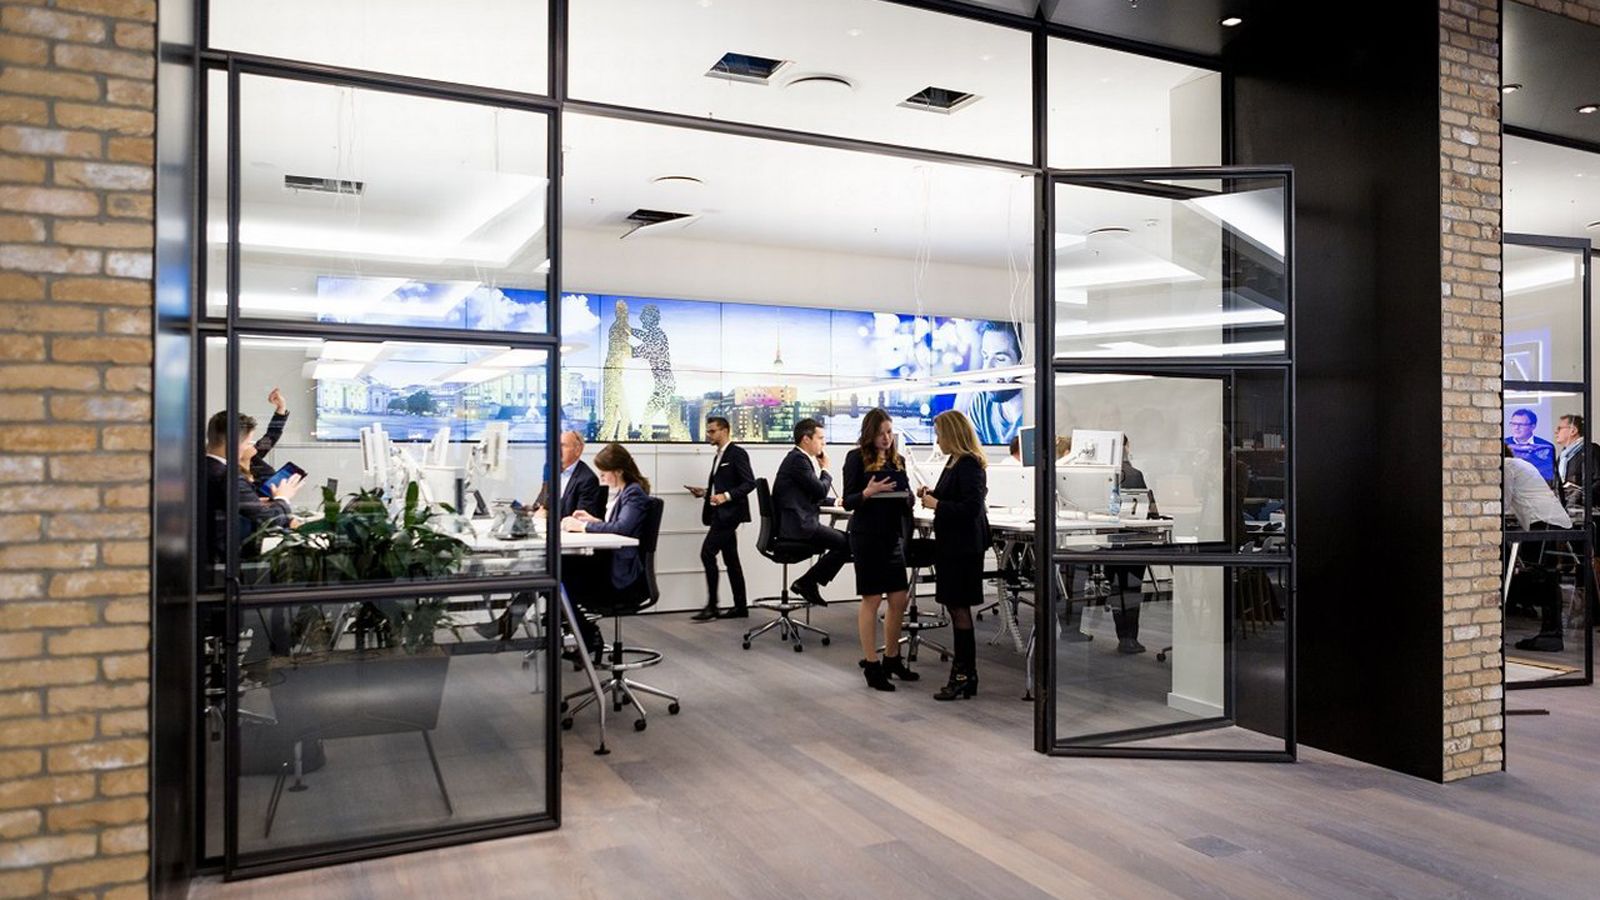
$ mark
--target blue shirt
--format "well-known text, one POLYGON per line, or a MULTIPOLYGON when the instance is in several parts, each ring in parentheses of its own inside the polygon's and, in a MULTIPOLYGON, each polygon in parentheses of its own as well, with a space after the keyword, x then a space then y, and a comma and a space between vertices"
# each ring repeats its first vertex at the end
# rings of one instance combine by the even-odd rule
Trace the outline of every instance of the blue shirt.
POLYGON ((1528 444, 1516 444, 1509 435, 1505 440, 1505 444, 1510 447, 1513 455, 1530 463, 1537 469, 1544 480, 1549 482, 1554 480, 1556 453, 1554 444, 1550 441, 1534 435, 1528 444))

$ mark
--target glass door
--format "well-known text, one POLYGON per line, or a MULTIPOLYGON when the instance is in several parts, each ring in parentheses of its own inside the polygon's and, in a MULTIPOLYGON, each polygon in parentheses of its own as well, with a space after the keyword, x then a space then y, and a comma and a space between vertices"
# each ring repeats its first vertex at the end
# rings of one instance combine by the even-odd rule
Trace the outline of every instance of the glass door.
POLYGON ((1503 461, 1504 535, 1502 595, 1505 685, 1512 689, 1592 684, 1593 678, 1593 628, 1596 597, 1592 519, 1594 485, 1600 481, 1600 451, 1591 435, 1593 348, 1590 275, 1592 253, 1587 239, 1507 234, 1503 243, 1503 420, 1507 459, 1503 461))
POLYGON ((1038 556, 1037 583, 1050 586, 1035 623, 1041 688, 1036 698, 1041 748, 1056 754, 1286 760, 1294 758, 1294 587, 1291 173, 1284 169, 1226 168, 1057 173, 1045 202, 1055 246, 1051 295, 1040 321, 1040 374, 1038 509, 1036 541, 1054 552, 1038 556))

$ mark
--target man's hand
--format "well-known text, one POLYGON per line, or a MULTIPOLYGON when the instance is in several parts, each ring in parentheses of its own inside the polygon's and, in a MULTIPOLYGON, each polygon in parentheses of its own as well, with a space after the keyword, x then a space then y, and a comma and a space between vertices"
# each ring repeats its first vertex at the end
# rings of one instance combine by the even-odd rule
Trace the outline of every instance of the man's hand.
POLYGON ((711 496, 710 500, 711 506, 719 506, 727 502, 729 496, 725 493, 719 493, 711 496))
POLYGON ((279 388, 275 387, 269 393, 267 401, 273 405, 277 414, 282 415, 286 413, 288 408, 279 388))
POLYGON ((704 498, 706 494, 706 489, 698 487, 690 486, 685 486, 691 495, 698 499, 704 498))
POLYGON ((304 479, 303 475, 295 474, 284 480, 273 485, 269 488, 272 499, 290 501, 300 489, 304 479))
POLYGON ((822 469, 828 469, 828 461, 826 451, 823 450, 818 453, 817 458, 819 465, 822 469))

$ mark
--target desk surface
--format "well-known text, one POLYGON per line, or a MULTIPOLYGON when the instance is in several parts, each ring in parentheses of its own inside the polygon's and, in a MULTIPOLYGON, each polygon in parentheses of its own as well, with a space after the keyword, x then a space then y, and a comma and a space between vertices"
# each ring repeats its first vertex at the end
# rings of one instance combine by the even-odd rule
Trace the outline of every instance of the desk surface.
MULTIPOLYGON (((1109 516, 1089 515, 1080 518, 1057 515, 1056 526, 1058 532, 1131 530, 1170 531, 1173 526, 1173 519, 1122 519, 1109 516)), ((988 520, 992 529, 1007 531, 1026 531, 1031 533, 1035 527, 1034 517, 1030 514, 996 508, 988 511, 988 520)), ((847 519, 852 512, 836 504, 819 507, 819 513, 847 519)), ((919 507, 913 512, 918 525, 931 525, 933 521, 933 511, 919 507)))
MULTIPOLYGON (((489 519, 474 519, 472 532, 455 535, 469 546, 473 553, 492 554, 505 554, 532 551, 542 551, 547 545, 547 535, 542 531, 538 531, 531 537, 506 540, 491 536, 488 532, 489 519)), ((605 533, 565 532, 560 537, 562 554, 588 553, 598 550, 606 550, 637 546, 638 540, 628 536, 605 533)))

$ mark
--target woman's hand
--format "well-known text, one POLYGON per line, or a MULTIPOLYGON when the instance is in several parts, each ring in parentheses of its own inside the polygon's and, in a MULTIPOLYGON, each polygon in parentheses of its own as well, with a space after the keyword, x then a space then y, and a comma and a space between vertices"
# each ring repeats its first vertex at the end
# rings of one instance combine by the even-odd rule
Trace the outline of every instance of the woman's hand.
POLYGON ((567 518, 576 520, 580 523, 598 522, 600 520, 585 510, 580 509, 575 511, 573 515, 567 518))
MULTIPOLYGON (((565 532, 582 532, 586 531, 586 522, 578 517, 585 514, 580 511, 572 516, 564 518, 561 522, 561 529, 565 532)), ((586 518, 593 520, 592 516, 586 518)))
POLYGON ((894 484, 892 480, 885 477, 874 477, 867 483, 862 492, 863 496, 869 498, 877 494, 893 488, 894 484))
POLYGON ((919 491, 918 495, 925 509, 936 510, 938 503, 937 499, 933 492, 924 486, 919 491))

